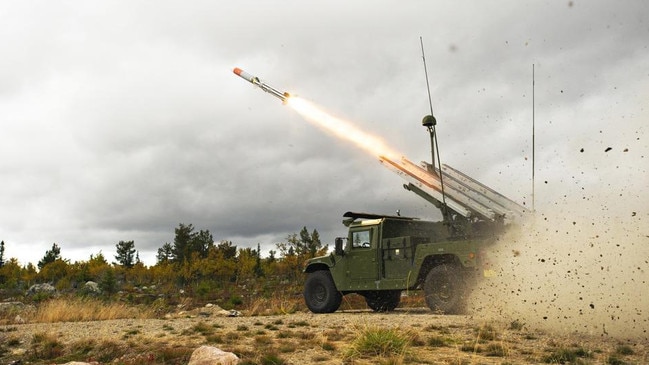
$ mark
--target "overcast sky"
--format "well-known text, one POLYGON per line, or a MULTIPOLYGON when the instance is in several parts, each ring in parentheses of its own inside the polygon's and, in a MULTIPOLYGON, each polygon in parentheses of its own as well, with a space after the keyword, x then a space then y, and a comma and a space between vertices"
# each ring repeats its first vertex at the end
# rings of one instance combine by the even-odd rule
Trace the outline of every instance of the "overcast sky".
POLYGON ((607 206, 606 213, 647 222, 649 149, 649 1, 632 1, 324 1, 293 1, 1 1, 0 8, 0 239, 6 241, 5 257, 35 263, 57 242, 64 258, 83 261, 100 252, 113 261, 117 241, 133 240, 145 264, 153 265, 157 249, 174 238, 174 228, 183 223, 210 230, 216 241, 229 240, 241 248, 262 245, 264 252, 303 227, 318 230, 326 244, 346 231, 340 223, 342 213, 351 210, 436 218, 436 209, 402 187, 402 178, 381 167, 376 158, 304 121, 296 112, 231 73, 238 66, 281 90, 297 94, 385 140, 387 144, 416 162, 430 159, 429 139, 420 121, 429 111, 419 37, 424 41, 442 161, 474 177, 522 204, 531 205, 532 64, 535 68, 536 174, 536 208, 546 216, 570 198, 589 201, 593 207, 607 206), (602 196, 600 187, 616 193, 602 196))

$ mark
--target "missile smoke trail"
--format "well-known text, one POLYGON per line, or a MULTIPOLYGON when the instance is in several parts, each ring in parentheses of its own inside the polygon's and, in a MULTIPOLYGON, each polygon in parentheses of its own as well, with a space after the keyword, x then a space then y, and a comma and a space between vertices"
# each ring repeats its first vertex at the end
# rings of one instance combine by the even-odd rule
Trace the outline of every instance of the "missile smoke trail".
POLYGON ((304 99, 293 96, 287 98, 286 103, 308 121, 315 125, 339 138, 347 140, 354 143, 359 147, 375 156, 385 156, 391 158, 396 158, 401 155, 396 152, 385 143, 382 139, 364 132, 345 120, 340 119, 324 111, 312 103, 304 99))

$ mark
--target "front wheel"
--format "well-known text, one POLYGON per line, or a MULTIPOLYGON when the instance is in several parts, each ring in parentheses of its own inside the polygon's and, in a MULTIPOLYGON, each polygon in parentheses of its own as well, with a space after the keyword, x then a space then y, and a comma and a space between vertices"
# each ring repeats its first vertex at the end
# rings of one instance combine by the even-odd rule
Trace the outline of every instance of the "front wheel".
POLYGON ((331 275, 329 271, 325 270, 320 270, 308 274, 305 284, 304 295, 305 302, 310 311, 314 313, 334 313, 339 307, 342 300, 342 295, 336 288, 331 275))
POLYGON ((399 305, 401 296, 401 290, 385 290, 383 291, 375 291, 369 292, 364 294, 366 301, 367 305, 375 312, 383 312, 392 311, 399 305))
POLYGON ((427 274, 424 285, 425 299, 427 304, 430 309, 436 312, 441 312, 447 314, 454 314, 462 311, 462 298, 464 294, 465 286, 460 271, 454 265, 443 264, 432 268, 427 274))

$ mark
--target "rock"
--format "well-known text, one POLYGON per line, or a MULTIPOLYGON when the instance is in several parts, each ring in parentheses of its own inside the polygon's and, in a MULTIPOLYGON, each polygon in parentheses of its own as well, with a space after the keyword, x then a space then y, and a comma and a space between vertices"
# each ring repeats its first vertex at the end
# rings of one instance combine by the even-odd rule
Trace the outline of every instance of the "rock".
POLYGON ((84 291, 91 293, 99 294, 101 291, 101 289, 99 287, 98 283, 97 283, 93 281, 87 281, 84 286, 84 291))
POLYGON ((217 306, 219 310, 215 310, 214 313, 216 316, 223 317, 237 317, 241 316, 241 313, 239 311, 233 310, 226 310, 221 308, 217 306))
POLYGON ((47 283, 43 283, 45 284, 35 284, 30 287, 27 292, 26 295, 33 295, 39 293, 47 293, 52 294, 56 292, 56 288, 54 288, 51 284, 47 283))
POLYGON ((230 352, 226 352, 219 349, 215 347, 209 346, 201 346, 195 350, 192 354, 190 359, 188 365, 237 365, 239 362, 239 358, 234 354, 230 352))

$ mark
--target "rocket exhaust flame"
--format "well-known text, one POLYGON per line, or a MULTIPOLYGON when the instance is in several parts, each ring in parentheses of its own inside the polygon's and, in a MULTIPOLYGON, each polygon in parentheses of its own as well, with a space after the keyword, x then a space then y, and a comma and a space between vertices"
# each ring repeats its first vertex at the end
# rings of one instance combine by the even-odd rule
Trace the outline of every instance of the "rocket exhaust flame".
POLYGON ((391 158, 398 158, 399 154, 389 147, 384 141, 377 137, 367 133, 359 129, 350 123, 334 116, 322 110, 312 103, 304 99, 292 96, 286 100, 287 104, 309 122, 339 138, 347 140, 353 143, 359 147, 377 157, 384 156, 391 158))

